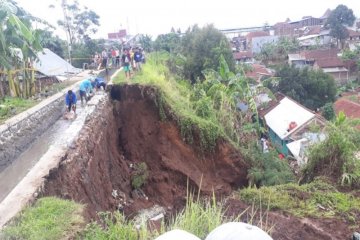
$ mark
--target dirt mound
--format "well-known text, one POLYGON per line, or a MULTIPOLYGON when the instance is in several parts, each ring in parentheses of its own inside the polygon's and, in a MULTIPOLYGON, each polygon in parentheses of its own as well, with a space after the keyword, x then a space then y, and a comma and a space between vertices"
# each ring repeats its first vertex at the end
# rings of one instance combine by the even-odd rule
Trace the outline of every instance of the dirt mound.
MULTIPOLYGON (((295 217, 284 212, 277 212, 271 211, 267 214, 264 209, 262 213, 262 226, 266 228, 265 230, 271 229, 271 235, 273 239, 280 240, 329 240, 350 239, 353 232, 346 223, 339 219, 333 218, 324 218, 320 219, 308 218, 301 218, 295 217)), ((241 201, 236 199, 229 199, 227 202, 227 215, 237 215, 242 213, 246 208, 252 207, 241 201)), ((258 212, 250 213, 251 216, 244 214, 241 220, 247 223, 252 218, 253 224, 259 224, 260 209, 258 212), (255 217, 251 217, 253 213, 255 217)))
POLYGON ((202 154, 197 151, 199 143, 195 141, 193 147, 184 142, 175 121, 161 121, 156 103, 157 90, 150 87, 132 85, 128 86, 115 86, 111 92, 112 102, 107 101, 98 107, 96 115, 89 119, 81 133, 79 138, 69 151, 58 168, 51 171, 44 186, 43 195, 54 195, 64 198, 68 198, 87 204, 87 217, 95 217, 97 211, 112 211, 120 206, 128 216, 140 209, 157 204, 173 209, 184 205, 187 187, 187 182, 191 189, 197 190, 201 184, 202 193, 209 194, 213 191, 220 195, 227 195, 235 188, 245 186, 247 182, 246 176, 248 167, 239 152, 226 142, 219 140, 212 154, 202 154), (140 196, 138 191, 133 191, 130 178, 133 173, 133 166, 143 162, 147 164, 148 179, 142 188, 148 199, 140 196), (117 196, 119 192, 121 196, 121 202, 117 196), (117 193, 114 197, 114 189, 117 193))

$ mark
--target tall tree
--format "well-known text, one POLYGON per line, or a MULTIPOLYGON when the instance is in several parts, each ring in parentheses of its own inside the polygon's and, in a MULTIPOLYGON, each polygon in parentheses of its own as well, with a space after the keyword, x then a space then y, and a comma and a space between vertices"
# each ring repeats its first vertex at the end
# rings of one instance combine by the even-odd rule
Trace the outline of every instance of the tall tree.
POLYGON ((221 55, 223 56, 229 67, 230 71, 234 71, 235 67, 235 64, 230 46, 228 41, 224 35, 212 25, 208 25, 202 28, 195 25, 190 29, 188 29, 184 36, 181 39, 181 43, 179 51, 186 59, 184 70, 184 75, 191 80, 194 81, 198 78, 204 79, 202 71, 206 69, 211 69, 218 70, 220 65, 219 60, 221 55))
POLYGON ((354 25, 355 17, 351 8, 350 10, 347 6, 341 4, 336 7, 331 13, 328 19, 327 20, 326 25, 330 30, 330 35, 337 39, 337 44, 341 43, 341 48, 343 44, 343 42, 348 36, 348 32, 346 26, 350 26, 354 25))
MULTIPOLYGON (((97 28, 100 24, 99 20, 100 18, 94 11, 89 9, 86 7, 82 7, 77 0, 71 0, 70 3, 66 0, 61 0, 61 7, 65 16, 62 20, 58 20, 58 25, 64 28, 64 29, 68 35, 70 44, 71 45, 78 42, 84 42, 87 40, 89 40, 91 35, 97 32, 97 28)), ((50 5, 51 8, 54 8, 54 5, 50 5)))
POLYGON ((42 46, 42 47, 50 49, 52 51, 58 55, 63 58, 65 57, 64 49, 66 48, 66 41, 63 40, 57 36, 55 36, 52 34, 54 33, 49 30, 39 30, 40 34, 40 42, 42 46))
POLYGON ((150 35, 141 35, 139 39, 139 43, 146 52, 150 52, 152 49, 152 47, 153 43, 150 35))

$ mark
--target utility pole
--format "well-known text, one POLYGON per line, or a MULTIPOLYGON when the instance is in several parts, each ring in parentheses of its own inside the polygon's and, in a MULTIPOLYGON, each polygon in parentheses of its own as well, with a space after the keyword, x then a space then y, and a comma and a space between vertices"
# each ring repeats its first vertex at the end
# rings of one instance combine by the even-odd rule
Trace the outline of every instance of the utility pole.
POLYGON ((64 24, 66 29, 65 30, 67 39, 68 51, 68 55, 70 66, 72 63, 71 59, 72 41, 71 30, 70 28, 68 16, 66 8, 67 4, 67 0, 62 0, 62 6, 64 17, 64 24))

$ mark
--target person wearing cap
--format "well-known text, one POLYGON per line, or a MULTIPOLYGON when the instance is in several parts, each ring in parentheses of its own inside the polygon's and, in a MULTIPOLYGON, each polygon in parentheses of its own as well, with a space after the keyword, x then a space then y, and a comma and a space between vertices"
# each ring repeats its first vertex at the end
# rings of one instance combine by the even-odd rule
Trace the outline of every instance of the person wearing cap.
POLYGON ((68 112, 70 112, 72 109, 74 112, 75 115, 76 113, 76 106, 77 98, 75 93, 71 90, 69 90, 66 95, 65 100, 68 112))

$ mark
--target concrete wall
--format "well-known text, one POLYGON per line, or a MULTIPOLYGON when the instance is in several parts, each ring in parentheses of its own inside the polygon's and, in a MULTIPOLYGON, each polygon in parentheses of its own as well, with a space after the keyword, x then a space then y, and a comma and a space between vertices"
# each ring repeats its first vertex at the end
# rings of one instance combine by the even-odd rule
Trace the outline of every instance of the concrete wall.
POLYGON ((65 110, 65 92, 68 90, 65 90, 47 99, 30 109, 8 120, 2 125, 0 125, 0 172, 13 162, 36 138, 44 132, 61 117, 65 110))

